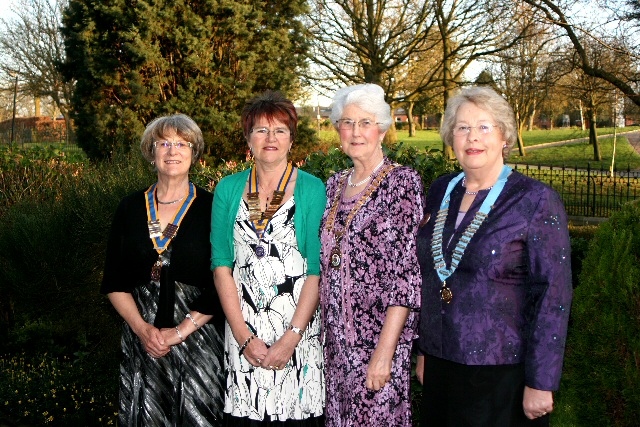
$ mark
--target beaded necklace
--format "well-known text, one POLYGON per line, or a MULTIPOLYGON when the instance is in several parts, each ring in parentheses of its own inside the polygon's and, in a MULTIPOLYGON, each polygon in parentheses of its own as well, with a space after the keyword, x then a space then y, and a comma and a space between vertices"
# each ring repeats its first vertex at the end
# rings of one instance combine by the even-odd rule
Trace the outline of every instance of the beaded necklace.
POLYGON ((444 258, 443 235, 444 227, 447 217, 450 200, 450 195, 457 183, 465 176, 464 171, 450 181, 443 197, 435 222, 431 245, 431 250, 434 263, 434 267, 442 283, 442 287, 440 291, 442 301, 446 303, 450 303, 453 297, 451 289, 447 286, 446 279, 454 273, 465 251, 468 244, 487 217, 493 205, 505 186, 508 177, 512 170, 509 166, 504 165, 497 182, 493 186, 473 219, 459 239, 453 252, 451 263, 451 267, 447 268, 444 258))

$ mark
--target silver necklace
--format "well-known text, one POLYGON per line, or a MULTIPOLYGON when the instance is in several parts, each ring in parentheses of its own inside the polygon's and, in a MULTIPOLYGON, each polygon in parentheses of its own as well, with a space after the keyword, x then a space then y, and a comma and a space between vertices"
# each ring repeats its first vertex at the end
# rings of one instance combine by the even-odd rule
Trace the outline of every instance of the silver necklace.
POLYGON ((168 205, 177 203, 183 200, 185 198, 184 196, 180 198, 175 200, 171 201, 164 202, 157 199, 157 203, 159 204, 168 205))
POLYGON ((371 179, 372 177, 383 164, 384 162, 384 157, 379 164, 372 170, 371 174, 367 176, 367 177, 359 182, 355 183, 352 182, 352 176, 354 172, 355 168, 350 172, 348 176, 348 180, 347 184, 352 188, 353 188, 357 187, 365 183, 371 179))
POLYGON ((465 189, 465 194, 470 195, 477 195, 479 191, 490 190, 491 190, 493 186, 491 186, 486 189, 475 191, 468 191, 466 188, 466 176, 464 176, 462 181, 462 185, 465 189))

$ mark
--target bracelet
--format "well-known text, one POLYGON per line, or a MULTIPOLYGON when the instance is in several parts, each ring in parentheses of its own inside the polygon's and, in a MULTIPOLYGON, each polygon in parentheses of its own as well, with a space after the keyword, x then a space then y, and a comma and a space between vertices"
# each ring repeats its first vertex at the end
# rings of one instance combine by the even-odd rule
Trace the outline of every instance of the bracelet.
POLYGON ((239 356, 243 354, 244 351, 252 339, 256 337, 253 334, 248 337, 240 348, 239 351, 239 356))
POLYGON ((294 326, 290 323, 289 324, 286 330, 290 330, 302 336, 305 330, 294 326))
POLYGON ((177 325, 175 328, 176 332, 179 337, 182 343, 184 340, 184 339, 177 325))
POLYGON ((200 327, 199 324, 198 324, 190 313, 187 313, 186 316, 186 318, 189 318, 196 328, 197 331, 200 327))

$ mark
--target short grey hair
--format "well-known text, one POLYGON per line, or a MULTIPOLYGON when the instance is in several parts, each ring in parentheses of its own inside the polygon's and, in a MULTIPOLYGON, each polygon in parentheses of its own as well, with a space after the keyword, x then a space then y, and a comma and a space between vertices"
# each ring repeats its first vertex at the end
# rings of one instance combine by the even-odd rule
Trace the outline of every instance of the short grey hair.
POLYGON ((153 143, 168 134, 174 132, 181 138, 193 144, 192 153, 192 165, 196 163, 200 158, 204 151, 204 139, 201 131, 193 119, 183 114, 174 114, 172 115, 157 117, 148 124, 142 136, 140 146, 143 157, 150 162, 154 161, 155 157, 155 149, 153 143))
POLYGON ((375 84, 359 84, 357 85, 349 86, 339 89, 335 94, 332 103, 330 119, 335 128, 337 129, 337 121, 342 118, 342 114, 346 106, 353 104, 368 113, 373 115, 381 132, 386 132, 392 124, 391 110, 389 104, 386 103, 384 97, 384 90, 379 86, 375 84))
POLYGON ((511 151, 517 141, 517 129, 514 112, 507 100, 491 88, 484 86, 466 87, 453 97, 448 100, 444 115, 442 126, 440 132, 441 137, 444 143, 449 146, 453 146, 453 130, 457 120, 457 113, 460 106, 467 102, 473 104, 477 107, 491 114, 496 124, 500 129, 507 146, 502 150, 503 158, 507 158, 511 151))

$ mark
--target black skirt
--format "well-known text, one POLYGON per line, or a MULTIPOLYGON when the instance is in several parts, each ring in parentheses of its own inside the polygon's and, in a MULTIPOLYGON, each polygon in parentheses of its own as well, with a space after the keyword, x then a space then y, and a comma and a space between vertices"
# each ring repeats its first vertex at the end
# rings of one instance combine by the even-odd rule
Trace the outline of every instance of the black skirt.
POLYGON ((421 427, 549 427, 549 415, 532 420, 525 416, 522 404, 525 384, 523 364, 487 366, 477 366, 465 365, 426 355, 425 361, 421 410, 421 427))
MULTIPOLYGON (((223 350, 223 332, 212 323, 208 323, 187 337, 184 342, 174 346, 166 356, 156 359, 148 355, 139 339, 125 322, 122 339, 122 348, 123 358, 120 368, 120 405, 118 417, 120 426, 131 426, 219 427, 222 422, 222 412, 224 405, 224 390, 225 378, 222 364, 223 350)), ((159 286, 152 282, 145 286, 134 289, 133 296, 144 319, 153 325, 159 297, 159 286)), ((196 287, 175 282, 175 298, 174 321, 177 326, 189 311, 188 304, 200 295, 200 290, 196 287)))

